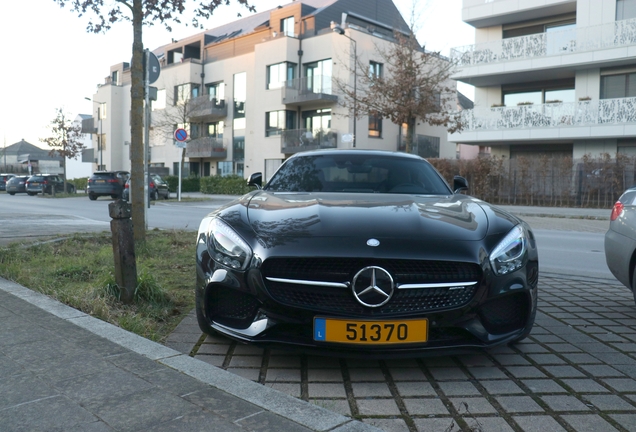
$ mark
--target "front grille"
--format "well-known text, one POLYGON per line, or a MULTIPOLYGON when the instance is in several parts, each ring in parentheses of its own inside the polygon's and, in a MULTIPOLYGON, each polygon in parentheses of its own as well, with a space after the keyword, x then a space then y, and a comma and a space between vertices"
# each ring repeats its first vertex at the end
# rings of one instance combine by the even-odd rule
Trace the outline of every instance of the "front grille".
MULTIPOLYGON (((473 297, 478 285, 468 286, 461 288, 429 288, 396 290, 391 300, 385 305, 379 308, 366 308, 356 301, 350 289, 305 285, 277 282, 266 280, 266 287, 272 297, 281 304, 312 311, 363 316, 398 314, 412 314, 460 307, 468 304, 473 297)), ((276 259, 265 262, 262 269, 264 276, 285 279, 330 282, 350 282, 359 270, 370 265, 381 266, 391 273, 396 284, 435 283, 445 283, 475 281, 481 280, 481 268, 475 264, 447 262, 390 260, 330 259, 276 259)))
POLYGON ((479 313, 482 323, 488 332, 492 334, 502 334, 521 329, 525 324, 528 318, 529 306, 528 304, 529 298, 525 293, 516 293, 492 300, 480 307, 479 313))

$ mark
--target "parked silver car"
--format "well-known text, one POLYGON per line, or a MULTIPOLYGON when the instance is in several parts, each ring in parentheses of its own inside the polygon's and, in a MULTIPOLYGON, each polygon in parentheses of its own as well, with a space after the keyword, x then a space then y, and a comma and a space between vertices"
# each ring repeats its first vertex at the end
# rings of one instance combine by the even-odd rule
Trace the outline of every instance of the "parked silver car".
POLYGON ((605 236, 605 243, 604 245, 607 264, 610 270, 617 279, 627 287, 631 289, 634 294, 634 300, 636 300, 636 186, 625 191, 613 207, 610 218, 610 226, 605 236))

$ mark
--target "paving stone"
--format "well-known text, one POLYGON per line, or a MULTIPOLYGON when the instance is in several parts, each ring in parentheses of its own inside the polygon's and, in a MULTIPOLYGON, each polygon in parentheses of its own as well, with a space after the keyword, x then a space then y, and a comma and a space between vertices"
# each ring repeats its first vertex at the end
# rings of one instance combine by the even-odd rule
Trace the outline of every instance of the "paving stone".
POLYGON ((243 418, 234 422, 236 424, 241 426, 245 430, 257 432, 282 431, 297 432, 311 432, 311 430, 287 419, 268 411, 262 411, 256 415, 243 418))
POLYGON ((256 356, 240 356, 234 355, 231 359, 229 366, 233 368, 249 367, 256 368, 260 369, 262 362, 262 357, 256 356))
POLYGON ((453 380, 465 380, 469 378, 466 375, 461 369, 455 368, 430 368, 429 370, 435 379, 440 381, 453 380))
POLYGON ((203 411, 199 411, 182 416, 179 416, 172 420, 152 427, 152 432, 170 432, 193 431, 203 431, 208 430, 212 424, 216 432, 241 432, 245 430, 243 427, 225 420, 219 418, 213 414, 203 411))
POLYGON ((544 409, 534 401, 531 397, 527 396, 500 396, 495 398, 505 411, 509 413, 543 412, 544 412, 544 409))
POLYGON ((4 409, 0 409, 0 426, 3 431, 22 431, 27 430, 34 431, 38 430, 45 431, 57 429, 60 430, 67 430, 74 426, 80 425, 83 431, 89 429, 83 425, 95 423, 98 419, 92 413, 85 409, 75 402, 61 395, 55 396, 34 400, 29 403, 24 403, 12 406, 4 409))
POLYGON ((598 364, 602 362, 595 357, 589 354, 571 353, 565 353, 561 355, 566 359, 566 360, 570 362, 578 365, 589 364, 598 364))
POLYGON ((392 395, 388 386, 386 383, 359 383, 353 382, 351 385, 355 397, 391 397, 392 395))
POLYGON ((381 370, 377 369, 365 368, 359 369, 349 369, 349 374, 351 382, 369 382, 373 381, 378 382, 384 382, 385 378, 381 370))
POLYGON ((596 432, 601 431, 605 432, 618 431, 613 426, 598 415, 562 415, 561 417, 578 432, 596 432))
POLYGON ((450 399, 451 402, 460 415, 464 416, 468 415, 483 414, 492 414, 497 413, 497 410, 489 403, 487 399, 481 397, 467 398, 454 398, 450 399))
POLYGON ((564 379, 563 383, 571 388, 574 392, 579 393, 609 393, 610 391, 598 383, 591 379, 564 379))
POLYGON ((263 355, 264 351, 263 349, 255 346, 243 344, 237 344, 234 349, 234 355, 252 355, 260 357, 263 355))
POLYGON ((542 415, 532 415, 528 416, 514 416, 513 419, 521 428, 525 432, 547 432, 545 431, 555 432, 566 431, 555 419, 550 416, 542 415))
POLYGON ((313 399, 313 398, 308 401, 313 404, 333 412, 343 415, 347 416, 351 416, 351 411, 350 406, 348 401, 343 399, 319 399, 321 398, 313 399))
POLYGON ((403 401, 410 415, 449 415, 449 412, 440 399, 436 398, 418 398, 420 399, 405 398, 403 401))
POLYGON ((518 385, 513 382, 509 380, 501 380, 485 381, 478 381, 485 389, 488 393, 492 395, 513 394, 523 394, 524 392, 518 385))
POLYGON ((495 360, 504 366, 521 366, 530 365, 530 362, 522 356, 517 354, 511 355, 498 355, 494 356, 495 360))
POLYGON ((636 380, 631 379, 627 378, 609 378, 605 379, 602 379, 602 381, 619 392, 636 392, 636 380))
MULTIPOLYGON (((559 343, 555 344, 546 344, 547 347, 554 352, 561 353, 579 353, 583 351, 579 348, 578 348, 573 345, 566 343, 557 344, 559 343)), ((563 337, 567 340, 566 336, 563 337)))
POLYGON ((626 375, 611 366, 605 365, 581 365, 580 367, 593 376, 598 378, 607 377, 622 377, 626 375))
POLYGON ((253 381, 258 382, 260 374, 260 369, 254 368, 228 368, 227 371, 232 373, 236 375, 247 379, 253 381))
POLYGON ((391 376, 394 381, 426 381, 426 377, 422 370, 418 368, 402 368, 404 369, 391 368, 390 371, 391 376))
POLYGON ((510 374, 516 378, 544 378, 547 376, 537 368, 533 366, 510 366, 505 368, 510 374))
POLYGON ((416 426, 418 431, 455 431, 460 430, 457 424, 453 418, 447 417, 442 418, 418 418, 414 419, 414 423, 416 426))
POLYGON ((437 396, 436 392, 430 383, 426 382, 399 382, 395 383, 399 393, 402 397, 415 396, 437 396))
MULTIPOLYGON (((334 357, 312 356, 308 356, 307 359, 308 369, 341 369, 340 359, 334 357)), ((284 352, 281 352, 281 356, 285 354, 284 352)), ((272 351, 272 355, 275 353, 272 351)))
POLYGON ((443 357, 427 357, 420 360, 427 368, 449 368, 459 366, 455 359, 451 357, 441 356, 443 357))
POLYGON ((363 422, 369 424, 378 428, 386 432, 409 432, 408 426, 404 420, 400 418, 390 419, 363 419, 363 422))
POLYGON ((540 365, 553 365, 564 364, 567 362, 556 355, 552 354, 529 354, 528 357, 532 360, 540 365))
POLYGON ((469 373, 474 377, 479 380, 486 379, 508 379, 508 376, 500 369, 496 367, 476 367, 468 369, 469 373))
POLYGON ((617 422, 629 432, 636 432, 636 414, 611 414, 610 417, 617 422))
POLYGON ((519 343, 515 345, 515 349, 516 348, 523 353, 528 354, 534 354, 547 353, 548 351, 546 348, 536 343, 519 343))
POLYGON ((265 384, 268 388, 269 387, 297 398, 301 398, 301 388, 300 383, 297 384, 287 383, 269 382, 265 384))
POLYGON ((268 368, 300 368, 301 364, 301 358, 298 356, 270 356, 268 363, 268 368))
POLYGON ((476 354, 472 355, 467 355, 459 356, 458 359, 462 364, 468 368, 481 367, 493 367, 494 365, 493 361, 486 355, 481 355, 476 354))
POLYGON ((589 411, 591 409, 579 400, 573 396, 560 395, 558 396, 541 396, 541 399, 553 410, 557 412, 589 411))
POLYGON ((619 353, 610 353, 602 352, 600 353, 594 353, 593 355, 606 364, 610 364, 615 366, 620 365, 636 365, 636 359, 633 358, 625 354, 619 353))
POLYGON ((636 406, 633 405, 616 395, 586 395, 581 396, 586 400, 590 402, 600 410, 603 411, 631 411, 636 412, 636 406))
POLYGON ((491 432, 513 432, 514 430, 506 421, 505 419, 498 417, 468 417, 470 418, 465 418, 465 420, 471 430, 481 430, 491 432))
POLYGON ((227 355, 230 345, 228 344, 212 344, 204 343, 206 344, 201 344, 197 352, 197 356, 202 354, 217 355, 223 355, 223 356, 227 355))
POLYGON ((225 361, 226 356, 222 355, 198 355, 197 354, 196 359, 212 365, 218 367, 222 367, 225 361))
POLYGON ((309 369, 307 373, 309 382, 342 382, 343 378, 342 373, 340 369, 309 369))
POLYGON ((183 396, 183 399, 201 408, 219 415, 231 421, 255 414, 262 411, 262 408, 213 387, 209 386, 206 389, 183 396))
POLYGON ((301 382, 300 369, 281 369, 267 368, 266 381, 269 382, 280 382, 278 381, 287 382, 301 382))
POLYGON ((582 372, 571 366, 543 366, 544 370, 551 375, 557 378, 574 377, 583 377, 585 376, 582 372))
POLYGON ((440 382, 439 386, 446 396, 477 396, 481 395, 479 391, 472 383, 468 382, 440 382))
POLYGON ((394 415, 399 415, 400 413, 399 409, 396 403, 393 399, 356 399, 356 404, 357 404, 359 413, 363 416, 394 415))
POLYGON ((326 398, 335 398, 339 397, 346 398, 347 394, 343 383, 308 383, 308 389, 309 397, 313 399, 326 398))

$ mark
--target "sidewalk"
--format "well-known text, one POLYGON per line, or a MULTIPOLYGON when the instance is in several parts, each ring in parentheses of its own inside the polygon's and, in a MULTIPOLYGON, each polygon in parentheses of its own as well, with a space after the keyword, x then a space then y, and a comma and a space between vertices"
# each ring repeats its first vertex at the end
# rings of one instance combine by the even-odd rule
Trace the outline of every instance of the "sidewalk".
POLYGON ((106 323, 12 282, 0 278, 0 430, 4 432, 15 431, 211 431, 339 431, 374 431, 378 429, 258 384, 106 323))

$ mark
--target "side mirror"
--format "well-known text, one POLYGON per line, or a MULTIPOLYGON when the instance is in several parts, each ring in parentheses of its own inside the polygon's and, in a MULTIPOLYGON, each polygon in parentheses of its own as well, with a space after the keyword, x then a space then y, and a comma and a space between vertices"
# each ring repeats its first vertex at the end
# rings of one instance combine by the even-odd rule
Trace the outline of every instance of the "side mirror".
POLYGON ((455 177, 454 175, 453 189, 454 193, 458 193, 464 190, 468 190, 468 183, 467 181, 464 177, 457 175, 455 177))
POLYGON ((252 174, 251 174, 247 182, 248 187, 249 186, 254 186, 261 190, 262 186, 262 174, 261 172, 257 172, 252 174))

